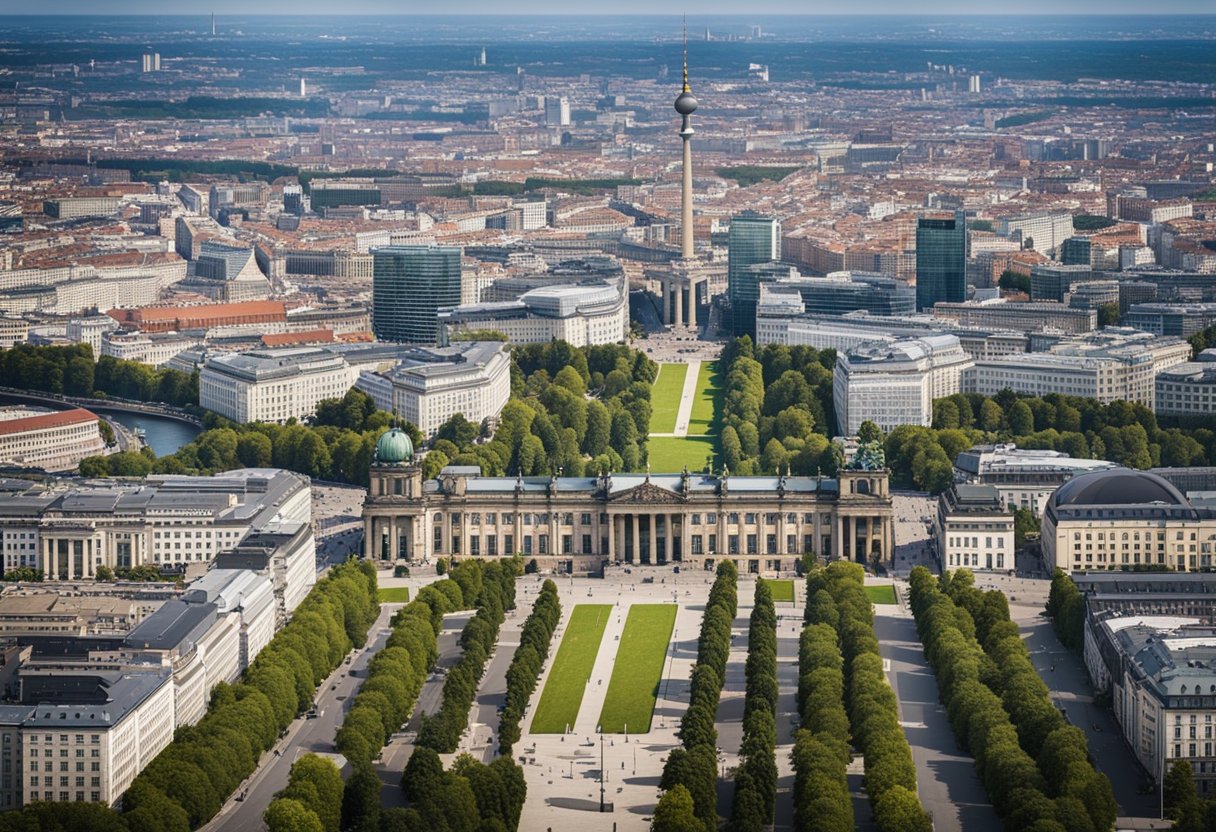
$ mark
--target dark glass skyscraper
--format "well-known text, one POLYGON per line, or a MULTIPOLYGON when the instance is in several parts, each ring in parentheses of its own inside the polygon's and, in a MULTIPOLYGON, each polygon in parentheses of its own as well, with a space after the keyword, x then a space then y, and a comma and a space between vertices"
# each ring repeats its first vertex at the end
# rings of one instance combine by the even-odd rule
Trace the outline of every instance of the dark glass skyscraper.
POLYGON ((423 246, 391 246, 374 249, 373 290, 373 331, 378 340, 433 344, 437 339, 437 313, 439 309, 458 306, 461 301, 461 249, 457 247, 423 246))
POLYGON ((936 302, 962 302, 966 300, 966 252, 967 246, 965 213, 956 211, 953 217, 923 217, 918 220, 916 239, 916 293, 917 309, 930 311, 936 302))
POLYGON ((751 270, 751 266, 781 259, 781 225, 778 219, 746 210, 731 219, 728 240, 728 295, 731 311, 731 331, 735 338, 747 333, 754 341, 756 336, 756 310, 759 294, 759 275, 751 270))

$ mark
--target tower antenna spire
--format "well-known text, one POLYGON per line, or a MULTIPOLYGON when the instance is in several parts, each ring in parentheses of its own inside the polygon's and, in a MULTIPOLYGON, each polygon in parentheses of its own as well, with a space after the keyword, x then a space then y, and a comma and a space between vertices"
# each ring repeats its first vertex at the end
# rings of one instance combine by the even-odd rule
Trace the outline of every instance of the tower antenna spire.
POLYGON ((683 26, 683 92, 690 92, 690 88, 688 80, 687 42, 687 31, 686 14, 685 12, 683 26))

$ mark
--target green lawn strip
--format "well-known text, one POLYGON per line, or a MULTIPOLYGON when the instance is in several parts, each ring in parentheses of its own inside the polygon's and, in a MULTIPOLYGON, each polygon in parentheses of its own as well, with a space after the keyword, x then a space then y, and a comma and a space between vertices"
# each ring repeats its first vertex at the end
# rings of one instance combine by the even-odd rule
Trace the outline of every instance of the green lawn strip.
POLYGON ((653 385, 651 394, 652 414, 650 427, 651 433, 674 433, 679 408, 688 368, 687 364, 659 364, 659 373, 653 385))
POLYGON ((649 456, 650 470, 656 473, 674 473, 682 471, 686 465, 690 471, 696 472, 704 469, 707 458, 714 454, 714 441, 712 437, 650 437, 647 441, 649 456))
POLYGON ((408 587, 380 587, 378 590, 379 603, 407 603, 410 599, 410 592, 408 587))
POLYGON ((896 595, 893 585, 865 585, 865 591, 870 601, 874 604, 878 604, 893 605, 897 603, 896 595))
POLYGON ((625 624, 599 724, 606 733, 643 733, 649 732, 677 610, 674 604, 636 604, 631 606, 625 624))
POLYGON ((574 607, 540 699, 529 733, 564 733, 567 726, 575 723, 588 680, 595 662, 599 648, 613 605, 598 605, 582 604, 574 607))
POLYGON ((720 384, 721 379, 718 375, 716 362, 701 362, 699 369, 697 383, 688 430, 690 435, 707 435, 712 427, 718 399, 721 393, 720 384))
POLYGON ((769 586, 772 593, 773 602, 794 602, 795 598, 794 593, 794 584, 793 580, 771 580, 766 582, 769 586))

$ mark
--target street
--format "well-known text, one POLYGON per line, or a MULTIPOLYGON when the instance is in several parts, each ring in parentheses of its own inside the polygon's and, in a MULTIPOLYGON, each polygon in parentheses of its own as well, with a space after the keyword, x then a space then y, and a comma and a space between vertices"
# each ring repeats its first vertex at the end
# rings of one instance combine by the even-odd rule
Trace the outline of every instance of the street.
POLYGON ((272 750, 263 756, 258 768, 227 801, 216 816, 202 829, 229 832, 261 832, 264 828, 262 816, 275 794, 287 784, 291 764, 299 756, 310 752, 334 756, 334 738, 372 656, 383 647, 389 633, 388 626, 389 620, 402 604, 382 605, 380 614, 370 630, 366 647, 356 651, 321 684, 316 699, 318 714, 316 718, 299 717, 291 724, 272 750))

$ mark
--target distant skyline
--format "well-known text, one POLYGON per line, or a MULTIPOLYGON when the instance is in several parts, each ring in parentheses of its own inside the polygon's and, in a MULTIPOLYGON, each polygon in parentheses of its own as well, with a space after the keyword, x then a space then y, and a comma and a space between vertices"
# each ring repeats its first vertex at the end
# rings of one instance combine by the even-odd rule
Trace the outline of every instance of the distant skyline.
MULTIPOLYGON (((743 15, 736 0, 704 0, 688 11, 690 18, 707 15, 741 17, 764 15, 833 16, 895 15, 913 17, 938 15, 1009 16, 1007 7, 978 7, 974 0, 930 0, 917 4, 915 14, 908 14, 908 4, 900 0, 856 0, 848 5, 800 0, 764 0, 751 4, 743 15)), ((219 15, 434 15, 433 6, 392 0, 347 0, 338 11, 330 0, 217 0, 199 4, 191 15, 176 13, 172 16, 219 15)), ((1017 15, 1141 15, 1147 17, 1169 14, 1212 15, 1210 0, 1162 0, 1147 7, 1141 0, 1024 0, 1018 5, 1017 15)), ((455 0, 444 7, 443 15, 574 15, 599 16, 626 15, 679 15, 679 9, 659 14, 650 0, 617 0, 608 11, 597 12, 580 9, 572 14, 570 4, 556 0, 519 0, 507 13, 499 0, 455 0)), ((51 4, 7 10, 3 16, 46 15, 165 15, 164 0, 59 0, 51 4)))

